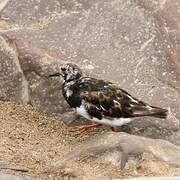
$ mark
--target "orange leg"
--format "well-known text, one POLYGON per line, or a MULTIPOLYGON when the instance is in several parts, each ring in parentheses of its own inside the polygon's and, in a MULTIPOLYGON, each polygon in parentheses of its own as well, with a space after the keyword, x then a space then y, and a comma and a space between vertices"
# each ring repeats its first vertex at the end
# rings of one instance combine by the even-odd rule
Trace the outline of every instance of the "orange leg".
POLYGON ((70 130, 72 132, 76 132, 77 130, 80 134, 81 133, 91 128, 97 128, 103 125, 99 124, 91 124, 93 125, 89 125, 79 126, 75 127, 70 130))

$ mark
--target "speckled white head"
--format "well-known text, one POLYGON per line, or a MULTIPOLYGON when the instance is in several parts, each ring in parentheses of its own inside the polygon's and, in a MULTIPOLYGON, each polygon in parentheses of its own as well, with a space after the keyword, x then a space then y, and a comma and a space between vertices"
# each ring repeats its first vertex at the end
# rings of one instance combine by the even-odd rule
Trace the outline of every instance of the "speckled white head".
POLYGON ((64 78, 65 82, 67 82, 80 78, 82 76, 82 72, 80 68, 76 65, 71 63, 68 63, 66 64, 62 67, 61 68, 62 74, 64 78))

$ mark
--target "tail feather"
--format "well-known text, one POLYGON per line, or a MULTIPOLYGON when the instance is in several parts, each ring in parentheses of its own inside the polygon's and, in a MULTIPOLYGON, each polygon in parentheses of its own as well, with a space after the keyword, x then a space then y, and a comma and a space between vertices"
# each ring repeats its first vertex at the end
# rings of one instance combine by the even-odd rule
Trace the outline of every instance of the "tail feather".
POLYGON ((168 110, 157 107, 152 106, 145 104, 147 105, 141 106, 137 106, 133 108, 133 116, 136 117, 147 116, 151 116, 153 117, 165 119, 167 117, 168 111, 168 110))
POLYGON ((167 118, 168 110, 157 107, 150 107, 153 108, 149 111, 151 111, 151 116, 155 117, 160 118, 166 119, 167 118))

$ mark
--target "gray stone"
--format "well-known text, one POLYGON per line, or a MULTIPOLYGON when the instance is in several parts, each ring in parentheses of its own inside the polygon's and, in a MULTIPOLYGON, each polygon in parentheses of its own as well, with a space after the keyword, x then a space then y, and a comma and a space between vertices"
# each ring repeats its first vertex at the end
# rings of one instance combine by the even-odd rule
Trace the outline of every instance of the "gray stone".
POLYGON ((68 163, 72 163, 72 160, 77 160, 77 158, 84 156, 101 154, 109 151, 111 153, 106 155, 108 156, 111 154, 110 158, 108 157, 106 158, 106 162, 108 161, 117 166, 119 165, 116 160, 115 162, 114 160, 114 156, 118 159, 120 160, 120 168, 124 168, 128 160, 129 156, 129 155, 136 154, 140 154, 146 152, 150 153, 159 160, 163 161, 167 163, 176 167, 180 167, 180 147, 173 144, 167 141, 159 139, 152 139, 138 136, 130 135, 126 133, 121 133, 123 132, 117 133, 116 133, 111 132, 107 133, 92 139, 88 141, 79 143, 77 146, 73 147, 71 151, 65 154, 63 158, 54 163, 54 167, 59 168, 64 166, 68 164, 68 163), (118 152, 123 154, 120 156, 118 152))
POLYGON ((4 11, 3 10, 6 6, 9 1, 10 0, 1 0, 0 5, 0 12, 4 11))
POLYGON ((1 173, 0 173, 0 179, 3 180, 27 180, 30 178, 19 176, 9 174, 1 173))
POLYGON ((61 91, 62 81, 60 78, 53 80, 47 76, 55 72, 60 71, 60 68, 65 61, 65 59, 63 56, 55 57, 51 56, 51 54, 46 51, 42 49, 34 48, 32 46, 21 41, 16 41, 17 48, 19 53, 19 61, 23 70, 29 85, 29 91, 30 103, 35 106, 41 111, 46 114, 50 116, 55 116, 59 118, 60 119, 61 114, 66 111, 67 107, 67 105, 63 97, 61 91))
POLYGON ((27 168, 21 167, 17 165, 11 163, 0 161, 0 169, 6 169, 13 170, 21 172, 28 172, 29 170, 27 168))
POLYGON ((3 38, 1 35, 0 38, 0 83, 0 100, 6 100, 19 101, 25 103, 27 103, 29 99, 28 94, 28 83, 25 78, 22 70, 19 63, 17 50, 15 45, 13 42, 6 38, 3 38))

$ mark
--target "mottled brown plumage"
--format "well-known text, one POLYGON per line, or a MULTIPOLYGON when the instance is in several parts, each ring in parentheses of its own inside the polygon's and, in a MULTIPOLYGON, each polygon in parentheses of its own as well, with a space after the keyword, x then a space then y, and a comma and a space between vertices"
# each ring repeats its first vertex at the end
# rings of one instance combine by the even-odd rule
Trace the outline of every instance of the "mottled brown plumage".
MULTIPOLYGON (((98 88, 98 86, 96 90, 85 91, 81 92, 80 96, 85 102, 87 110, 88 111, 90 115, 97 117, 105 116, 112 117, 120 118, 121 117, 125 118, 132 117, 148 116, 152 116, 160 118, 166 117, 166 112, 168 111, 161 108, 154 107, 147 104, 133 97, 128 93, 117 86, 109 82, 106 82, 106 86, 102 88, 98 88), (164 112, 165 114, 161 113, 164 112)), ((92 78, 91 80, 92 80, 94 84, 98 84, 99 82, 100 81, 92 78)), ((83 78, 83 82, 86 83, 86 78, 83 78)), ((88 83, 90 86, 89 82, 88 83)))

